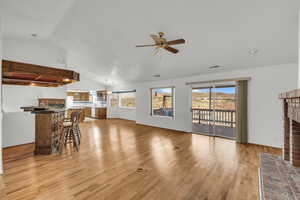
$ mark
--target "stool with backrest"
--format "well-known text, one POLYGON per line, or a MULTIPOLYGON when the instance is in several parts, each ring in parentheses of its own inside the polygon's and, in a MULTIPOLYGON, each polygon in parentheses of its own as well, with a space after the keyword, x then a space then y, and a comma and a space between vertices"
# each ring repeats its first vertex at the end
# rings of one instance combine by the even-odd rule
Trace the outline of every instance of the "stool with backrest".
POLYGON ((73 143, 73 144, 78 152, 79 151, 80 141, 80 131, 79 127, 80 113, 78 112, 75 112, 71 113, 71 118, 66 120, 64 123, 64 133, 62 139, 64 139, 63 145, 67 145, 67 143, 73 143))

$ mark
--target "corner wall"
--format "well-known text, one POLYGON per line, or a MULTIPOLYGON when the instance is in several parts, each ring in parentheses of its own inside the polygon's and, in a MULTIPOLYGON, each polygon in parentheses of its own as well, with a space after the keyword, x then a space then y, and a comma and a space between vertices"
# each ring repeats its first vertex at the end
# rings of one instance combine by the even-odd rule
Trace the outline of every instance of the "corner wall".
POLYGON ((292 63, 290 64, 286 64, 274 66, 270 66, 241 70, 215 73, 170 80, 161 80, 153 82, 147 82, 129 86, 125 89, 136 89, 136 101, 137 105, 136 110, 136 122, 142 124, 159 127, 189 132, 191 131, 191 114, 189 110, 191 106, 190 87, 186 85, 186 82, 202 81, 242 77, 251 77, 249 84, 248 104, 249 134, 248 139, 250 143, 276 147, 281 147, 283 135, 282 131, 283 127, 282 117, 281 102, 278 98, 279 93, 294 89, 297 87, 297 63, 292 63), (150 114, 150 93, 149 88, 158 87, 165 87, 168 86, 175 86, 175 119, 164 117, 152 117, 150 114))
POLYGON ((110 107, 109 102, 107 108, 107 118, 118 118, 128 120, 136 121, 136 109, 134 108, 126 108, 114 107, 110 107))
POLYGON ((299 11, 298 26, 298 88, 300 88, 300 9, 299 11))
POLYGON ((81 81, 70 84, 67 85, 67 90, 87 91, 96 91, 105 90, 105 86, 101 84, 100 83, 93 80, 91 80, 86 76, 84 74, 80 73, 80 80, 81 81))
MULTIPOLYGON (((0 101, 0 109, 1 107, 0 114, 0 174, 4 173, 3 172, 2 157, 2 73, 1 75, 2 71, 2 70, 0 70, 0 98, 1 96, 0 101)), ((2 48, 2 31, 1 20, 1 16, 0 18, 0 69, 3 69, 2 68, 2 51, 3 53, 2 48)))
MULTIPOLYGON (((34 39, 26 39, 5 37, 3 41, 3 59, 41 65, 61 68, 65 68, 64 64, 61 63, 66 60, 66 55, 65 51, 54 44, 50 41, 34 39)), ((66 88, 65 86, 54 88, 25 86, 3 85, 3 112, 23 112, 20 109, 21 106, 37 105, 37 98, 65 98, 66 94, 66 88)))
MULTIPOLYGON (((29 143, 33 142, 35 138, 34 134, 35 120, 34 115, 29 113, 25 113, 19 108, 22 106, 27 106, 38 105, 38 98, 66 98, 66 86, 54 88, 26 86, 6 85, 2 85, 2 100, 3 122, 2 132, 3 130, 2 147, 5 147, 29 143), (18 126, 15 126, 17 122, 18 126)), ((3 39, 3 58, 8 60, 17 61, 48 66, 52 67, 65 68, 65 64, 61 64, 66 61, 66 55, 65 51, 51 42, 52 41, 33 39, 25 39, 7 37, 3 39)))

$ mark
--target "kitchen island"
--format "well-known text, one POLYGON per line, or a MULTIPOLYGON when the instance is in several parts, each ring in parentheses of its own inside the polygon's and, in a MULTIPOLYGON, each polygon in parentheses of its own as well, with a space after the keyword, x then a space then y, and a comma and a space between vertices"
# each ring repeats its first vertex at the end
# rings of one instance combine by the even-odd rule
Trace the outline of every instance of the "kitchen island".
POLYGON ((50 154, 55 153, 58 151, 59 139, 61 134, 61 130, 59 127, 59 123, 63 123, 65 114, 65 109, 51 109, 39 107, 20 107, 26 112, 30 112, 35 115, 35 147, 34 154, 50 154))

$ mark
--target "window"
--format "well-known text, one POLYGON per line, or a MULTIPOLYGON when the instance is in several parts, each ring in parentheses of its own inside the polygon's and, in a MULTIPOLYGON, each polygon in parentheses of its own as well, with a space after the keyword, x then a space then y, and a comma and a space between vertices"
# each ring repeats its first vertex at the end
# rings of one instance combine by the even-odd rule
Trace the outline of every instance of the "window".
POLYGON ((169 87, 167 88, 155 88, 151 89, 151 99, 152 97, 151 106, 151 114, 154 116, 163 116, 174 117, 174 87, 169 87))
POLYGON ((114 93, 110 94, 110 106, 113 107, 118 107, 118 102, 119 98, 118 100, 118 94, 114 93))
POLYGON ((235 110, 235 87, 233 86, 221 86, 214 88, 210 87, 204 88, 194 88, 192 91, 192 108, 197 109, 214 109, 231 110, 235 110))
POLYGON ((135 96, 135 92, 129 92, 127 93, 119 93, 119 105, 120 107, 129 108, 134 108, 136 107, 135 96))

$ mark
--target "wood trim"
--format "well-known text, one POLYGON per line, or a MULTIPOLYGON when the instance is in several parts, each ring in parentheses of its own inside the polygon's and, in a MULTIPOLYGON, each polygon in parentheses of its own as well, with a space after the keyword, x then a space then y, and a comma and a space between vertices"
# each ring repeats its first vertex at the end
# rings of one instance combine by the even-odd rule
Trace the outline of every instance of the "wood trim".
POLYGON ((236 87, 236 85, 221 85, 214 87, 210 86, 206 87, 192 87, 192 89, 202 89, 217 88, 221 88, 232 87, 236 87))
POLYGON ((160 89, 171 88, 175 88, 175 86, 164 86, 162 87, 155 87, 149 88, 150 90, 155 89, 160 89))
POLYGON ((247 81, 251 80, 251 77, 241 77, 237 78, 223 79, 212 80, 204 81, 190 82, 186 82, 186 85, 199 84, 212 83, 227 82, 232 81, 236 81, 247 80, 247 81))
POLYGON ((68 84, 73 82, 80 81, 80 77, 79 73, 69 70, 44 66, 33 64, 19 62, 7 60, 2 60, 2 84, 21 85, 41 86, 56 87, 62 85, 68 84))
POLYGON ((40 75, 49 75, 61 77, 78 78, 73 76, 75 72, 70 70, 62 69, 51 67, 44 66, 33 64, 19 62, 6 60, 4 60, 2 61, 3 67, 3 71, 4 73, 9 72, 17 72, 32 73, 40 75))
POLYGON ((3 159, 4 163, 7 162, 9 162, 25 158, 26 157, 33 156, 34 148, 34 144, 36 143, 32 142, 34 143, 29 143, 12 146, 3 148, 3 159))

